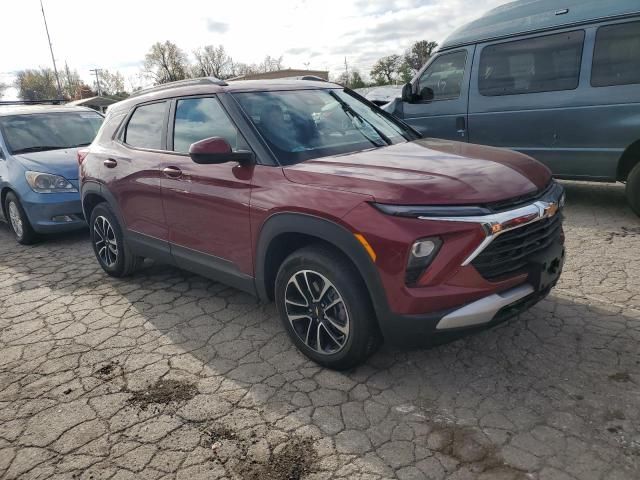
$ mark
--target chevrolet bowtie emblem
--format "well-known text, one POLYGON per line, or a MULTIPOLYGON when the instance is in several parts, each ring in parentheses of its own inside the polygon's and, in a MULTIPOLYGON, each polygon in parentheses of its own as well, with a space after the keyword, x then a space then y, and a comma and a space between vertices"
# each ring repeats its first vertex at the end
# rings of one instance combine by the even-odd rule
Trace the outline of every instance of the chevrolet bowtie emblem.
POLYGON ((546 217, 553 217, 558 212, 559 208, 558 204, 556 203, 551 203, 546 209, 545 207, 544 213, 546 217))

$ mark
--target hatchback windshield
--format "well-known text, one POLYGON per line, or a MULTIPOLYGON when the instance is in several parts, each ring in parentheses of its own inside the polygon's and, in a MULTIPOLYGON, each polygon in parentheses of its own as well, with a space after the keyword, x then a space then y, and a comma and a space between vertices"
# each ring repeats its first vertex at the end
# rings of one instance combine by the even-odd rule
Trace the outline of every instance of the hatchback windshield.
POLYGON ((235 97, 279 160, 281 164, 288 165, 311 159, 325 156, 349 153, 404 142, 418 138, 417 134, 397 123, 376 109, 358 99, 347 91, 336 89, 324 89, 320 90, 308 90, 238 93, 235 97))
POLYGON ((93 140, 104 118, 97 113, 87 112, 64 112, 62 113, 45 113, 5 116, 0 118, 0 123, 6 144, 11 153, 14 154, 68 148, 89 145, 93 140))

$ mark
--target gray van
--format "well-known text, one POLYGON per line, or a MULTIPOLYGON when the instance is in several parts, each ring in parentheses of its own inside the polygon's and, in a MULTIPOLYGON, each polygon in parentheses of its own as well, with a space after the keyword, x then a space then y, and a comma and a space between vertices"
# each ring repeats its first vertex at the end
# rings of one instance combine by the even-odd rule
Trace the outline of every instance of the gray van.
POLYGON ((455 31, 409 84, 403 86, 402 97, 383 107, 427 136, 505 147, 523 152, 546 164, 558 178, 627 183, 627 198, 634 211, 640 216, 640 0, 519 0, 492 10, 479 19, 455 31))

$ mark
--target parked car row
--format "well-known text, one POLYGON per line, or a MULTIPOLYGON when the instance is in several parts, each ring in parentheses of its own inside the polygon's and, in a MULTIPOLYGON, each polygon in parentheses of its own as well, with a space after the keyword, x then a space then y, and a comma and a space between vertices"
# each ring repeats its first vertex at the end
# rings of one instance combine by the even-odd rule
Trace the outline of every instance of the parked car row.
POLYGON ((442 45, 439 50, 403 90, 402 97, 383 107, 427 136, 509 148, 529 155, 547 165, 557 178, 626 183, 628 201, 633 210, 640 216, 640 3, 636 0, 616 0, 604 2, 596 0, 524 0, 506 4, 454 32, 442 45))

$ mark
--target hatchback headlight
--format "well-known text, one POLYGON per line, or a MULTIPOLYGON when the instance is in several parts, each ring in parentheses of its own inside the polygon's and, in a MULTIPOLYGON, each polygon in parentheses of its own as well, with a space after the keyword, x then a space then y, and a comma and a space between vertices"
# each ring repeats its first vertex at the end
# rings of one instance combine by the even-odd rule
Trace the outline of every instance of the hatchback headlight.
POLYGON ((418 240, 412 245, 409 253, 409 257, 406 269, 406 274, 405 278, 407 286, 415 286, 420 278, 437 254, 442 244, 442 240, 437 237, 431 237, 418 240))
POLYGON ((49 193, 72 192, 77 192, 78 190, 65 178, 61 176, 52 174, 28 171, 25 174, 27 182, 32 189, 33 190, 38 193, 49 193))

